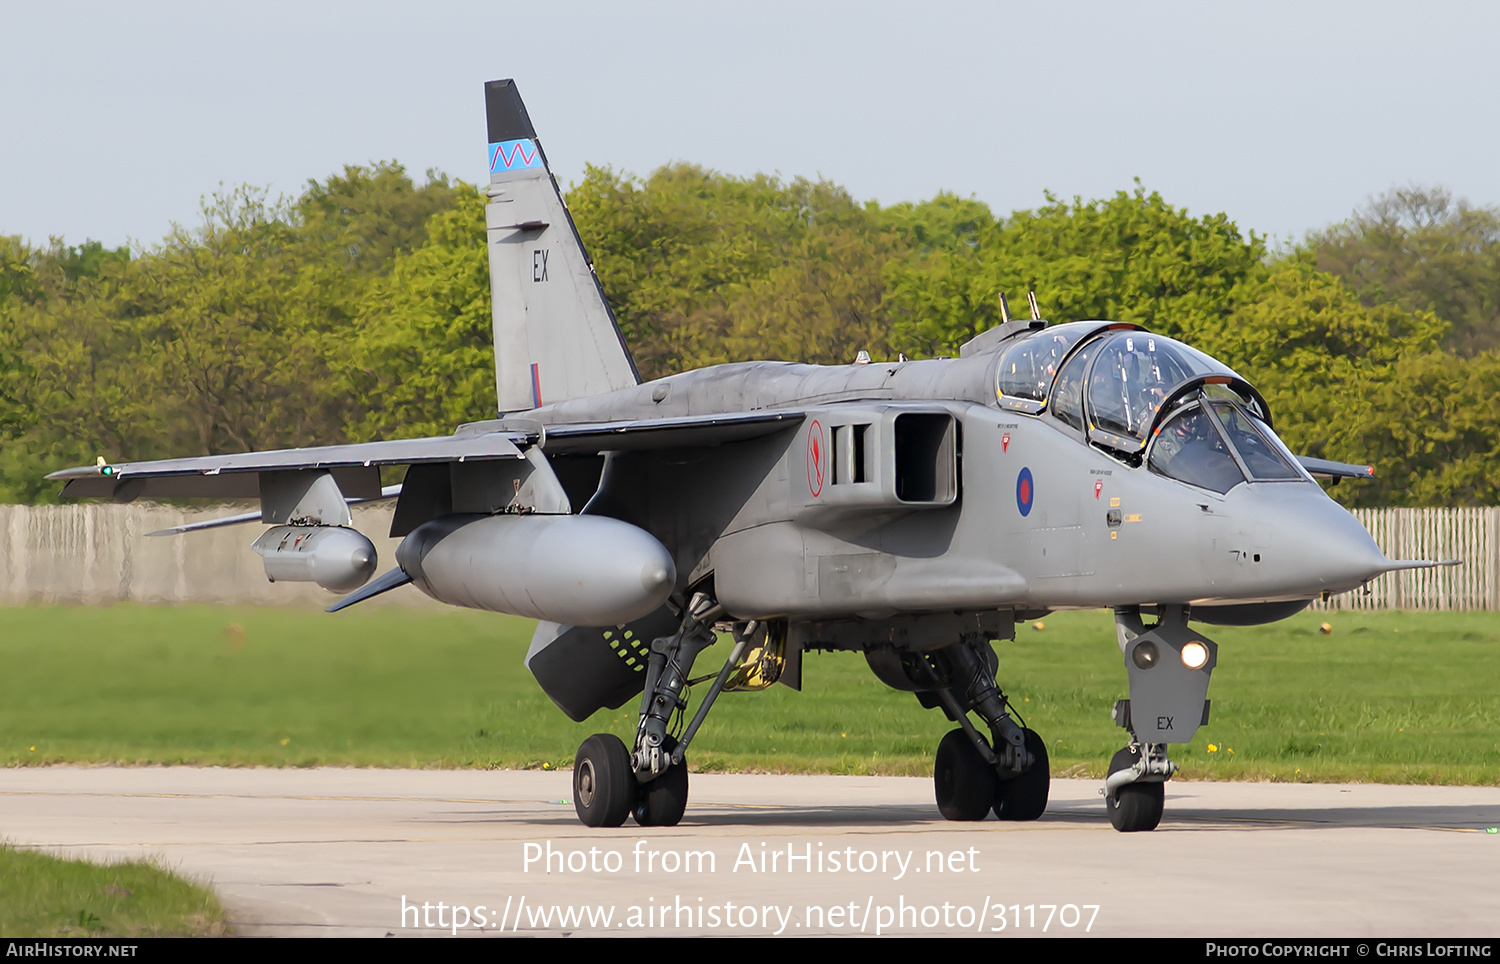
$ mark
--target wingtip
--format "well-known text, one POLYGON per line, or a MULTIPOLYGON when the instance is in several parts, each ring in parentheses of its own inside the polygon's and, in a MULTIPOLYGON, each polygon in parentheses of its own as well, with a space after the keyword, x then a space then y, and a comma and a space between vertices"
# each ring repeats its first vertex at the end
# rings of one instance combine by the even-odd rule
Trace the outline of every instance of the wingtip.
POLYGON ((66 481, 83 478, 90 478, 103 477, 104 475, 98 466, 79 466, 56 471, 44 476, 47 481, 66 481))

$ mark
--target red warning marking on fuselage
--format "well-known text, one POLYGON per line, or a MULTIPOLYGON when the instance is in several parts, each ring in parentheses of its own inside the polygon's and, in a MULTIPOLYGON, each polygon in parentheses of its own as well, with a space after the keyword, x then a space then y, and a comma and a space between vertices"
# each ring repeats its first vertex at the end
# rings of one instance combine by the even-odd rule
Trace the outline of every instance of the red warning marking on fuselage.
POLYGON ((820 495, 824 480, 823 449, 823 429, 819 421, 814 420, 809 428, 807 448, 807 474, 809 489, 812 496, 816 498, 820 495))
POLYGON ((1094 487, 1094 496, 1097 501, 1100 497, 1103 486, 1103 480, 1096 480, 1094 487))
POLYGON ((1002 435, 1002 453, 1008 452, 1008 446, 1010 442, 1011 438, 1010 434, 1007 432, 1002 435))

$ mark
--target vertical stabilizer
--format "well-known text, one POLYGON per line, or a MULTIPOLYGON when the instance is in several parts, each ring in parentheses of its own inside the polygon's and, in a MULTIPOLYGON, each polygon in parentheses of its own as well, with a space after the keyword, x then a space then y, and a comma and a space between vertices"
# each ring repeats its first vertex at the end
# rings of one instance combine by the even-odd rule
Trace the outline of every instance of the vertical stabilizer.
POLYGON ((486 217, 492 291, 498 410, 503 414, 524 411, 546 404, 637 385, 640 379, 547 162, 513 80, 486 83, 489 183, 486 217))

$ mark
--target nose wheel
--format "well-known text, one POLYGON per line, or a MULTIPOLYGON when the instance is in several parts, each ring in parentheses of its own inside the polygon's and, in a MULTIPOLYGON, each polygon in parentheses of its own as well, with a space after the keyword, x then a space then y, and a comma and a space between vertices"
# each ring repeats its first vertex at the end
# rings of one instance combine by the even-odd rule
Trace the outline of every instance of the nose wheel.
MULTIPOLYGON (((1141 832, 1154 830, 1159 824, 1164 812, 1164 782, 1157 780, 1127 783, 1105 792, 1106 806, 1113 827, 1119 832, 1141 832)), ((1118 751, 1113 757, 1109 768, 1111 776, 1138 767, 1142 755, 1139 747, 1133 746, 1118 751)))
POLYGON ((1128 785, 1106 795, 1106 803, 1111 823, 1116 830, 1122 832, 1152 831, 1158 826, 1164 811, 1164 784, 1160 783, 1128 785))

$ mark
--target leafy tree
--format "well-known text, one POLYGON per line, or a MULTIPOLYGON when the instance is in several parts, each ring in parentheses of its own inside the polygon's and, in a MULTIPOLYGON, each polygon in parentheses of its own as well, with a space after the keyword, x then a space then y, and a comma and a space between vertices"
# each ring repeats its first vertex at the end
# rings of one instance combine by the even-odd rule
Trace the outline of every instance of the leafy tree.
POLYGON ((428 220, 455 205, 458 188, 442 173, 428 170, 426 183, 418 188, 398 162, 384 161, 368 167, 347 165, 341 175, 332 175, 323 182, 311 181, 291 212, 312 257, 330 258, 342 265, 367 275, 385 273, 397 255, 417 250, 426 240, 428 220))
POLYGON ((1223 214, 1194 219, 1138 185, 1133 193, 1121 192, 1105 201, 1065 203, 1049 196, 1049 204, 1035 211, 1023 211, 978 229, 976 243, 936 248, 932 253, 891 262, 886 275, 893 344, 911 354, 955 354, 963 342, 1000 322, 996 297, 1004 291, 1014 301, 1027 290, 1035 290, 1043 316, 1057 322, 1096 318, 1137 322, 1164 334, 1188 338, 1223 325, 1238 303, 1240 286, 1264 276, 1264 243, 1252 234, 1247 238, 1223 214))
POLYGON ((815 225, 787 254, 787 262, 727 292, 724 302, 708 304, 692 316, 702 341, 694 346, 690 356, 696 365, 748 359, 779 359, 838 365, 852 361, 860 349, 870 350, 877 358, 888 352, 881 307, 882 288, 881 267, 890 252, 887 236, 815 225))
POLYGON ((1354 486, 1347 497, 1361 505, 1468 506, 1500 504, 1500 411, 1494 401, 1500 394, 1500 354, 1488 351, 1466 359, 1435 351, 1404 357, 1370 393, 1367 418, 1354 426, 1361 449, 1378 468, 1375 484, 1354 486))
MULTIPOLYGON (((1373 425, 1384 426, 1394 410, 1376 414, 1371 398, 1390 389, 1398 363, 1435 352, 1447 328, 1436 316, 1388 304, 1369 308, 1337 278, 1316 270, 1307 259, 1284 262, 1259 285, 1241 287, 1241 304, 1225 325, 1203 332, 1195 343, 1240 371, 1267 397, 1279 435, 1299 454, 1353 462, 1379 461, 1380 478, 1401 478, 1403 469, 1377 457, 1389 447, 1370 448, 1373 425)), ((1364 504, 1387 496, 1384 485, 1373 488, 1364 483, 1334 489, 1335 497, 1364 504)))
POLYGON ((1379 197, 1343 223, 1309 235, 1306 247, 1320 268, 1342 278, 1370 306, 1391 300, 1410 309, 1430 311, 1452 325, 1444 347, 1463 356, 1500 347, 1500 208, 1475 208, 1440 188, 1397 188, 1379 197))
POLYGON ((788 350, 787 360, 822 362, 847 361, 879 327, 867 322, 844 338, 836 337, 826 321, 836 317, 869 319, 869 304, 879 300, 878 284, 852 288, 827 284, 830 257, 856 248, 863 237, 867 254, 881 259, 886 245, 872 239, 883 231, 875 213, 855 203, 844 190, 828 182, 799 179, 786 184, 773 177, 733 178, 688 165, 665 166, 643 181, 590 166, 584 181, 569 192, 568 203, 643 377, 652 378, 713 362, 763 357, 771 349, 788 350), (793 330, 807 322, 790 304, 826 311, 820 334, 809 338, 793 330), (785 307, 770 309, 773 289, 787 296, 785 307))
POLYGON ((140 364, 144 383, 170 414, 179 436, 173 440, 179 451, 224 452, 341 441, 344 401, 334 393, 329 358, 348 334, 341 306, 349 291, 336 260, 309 257, 287 207, 268 204, 261 193, 242 187, 206 206, 204 223, 195 233, 177 229, 157 251, 132 263, 119 291, 123 319, 140 333, 140 364))
POLYGON ((355 327, 358 333, 347 361, 346 380, 356 409, 348 429, 354 440, 446 434, 462 422, 493 417, 496 402, 488 263, 484 223, 485 195, 467 185, 456 192, 453 206, 430 219, 426 242, 414 252, 397 256, 390 275, 373 284, 358 308, 355 327))
POLYGON ((920 254, 961 249, 975 249, 979 244, 982 231, 993 225, 996 219, 987 204, 972 198, 963 198, 947 192, 941 192, 931 200, 917 203, 903 202, 882 209, 873 201, 865 206, 892 233, 900 246, 920 254))
POLYGON ((134 441, 149 437, 159 423, 130 402, 128 390, 135 351, 133 335, 118 323, 112 301, 121 274, 129 262, 127 251, 106 252, 94 243, 71 249, 56 240, 47 249, 31 250, 12 247, 7 274, 19 280, 0 307, 0 351, 5 363, 0 375, 0 396, 4 399, 0 430, 0 499, 28 502, 55 496, 56 487, 42 480, 47 471, 90 460, 101 451, 114 453, 134 441))

